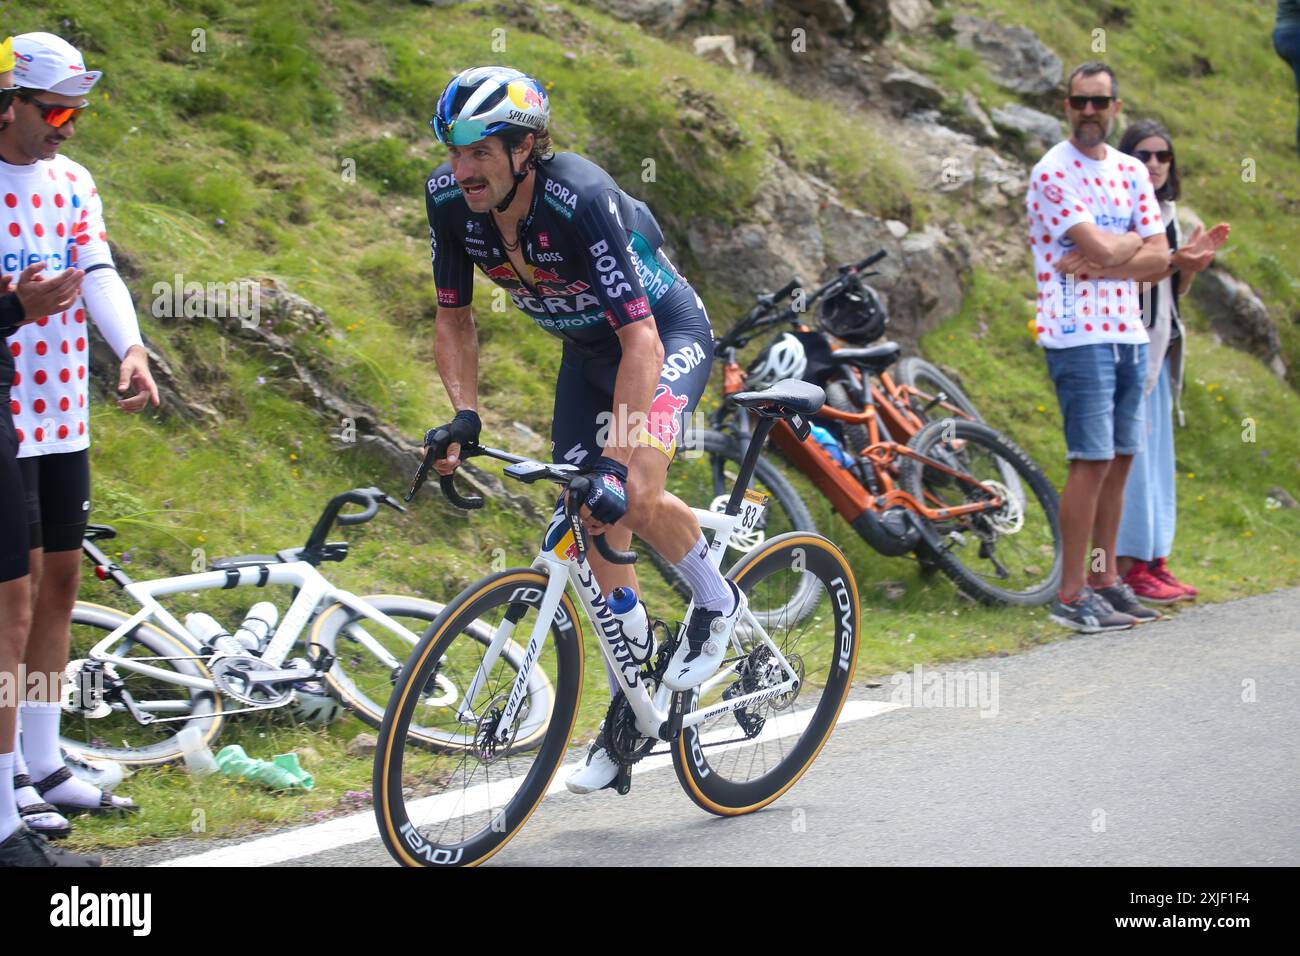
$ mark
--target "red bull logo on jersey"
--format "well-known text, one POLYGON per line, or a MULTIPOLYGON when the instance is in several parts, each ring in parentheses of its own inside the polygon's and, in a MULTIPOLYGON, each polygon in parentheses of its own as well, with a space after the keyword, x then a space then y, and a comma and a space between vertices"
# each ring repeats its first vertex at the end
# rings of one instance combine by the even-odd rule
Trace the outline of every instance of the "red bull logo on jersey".
POLYGON ((545 283, 553 285, 564 282, 563 278, 557 274, 546 269, 534 266, 532 269, 532 284, 538 284, 545 283))
POLYGON ((485 270, 486 276, 496 282, 508 282, 517 283, 520 281, 518 275, 510 264, 506 263, 485 270))
POLYGON ((689 402, 689 396, 676 394, 667 385, 660 383, 657 388, 647 415, 645 433, 652 441, 650 443, 656 445, 666 452, 671 453, 675 445, 681 426, 681 416, 689 402))

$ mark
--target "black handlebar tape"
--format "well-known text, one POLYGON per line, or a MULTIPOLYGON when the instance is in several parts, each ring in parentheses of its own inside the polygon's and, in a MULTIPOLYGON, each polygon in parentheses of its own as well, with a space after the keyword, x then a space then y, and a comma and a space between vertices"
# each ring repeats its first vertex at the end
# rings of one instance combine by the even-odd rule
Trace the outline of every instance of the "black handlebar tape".
POLYGON ((466 497, 459 494, 455 487, 453 475, 439 475, 439 481, 440 487, 445 497, 456 506, 465 510, 472 510, 482 508, 485 500, 480 496, 470 496, 466 497))
POLYGON ((612 564, 621 565, 630 565, 636 563, 638 556, 635 551, 619 551, 607 542, 604 533, 594 537, 594 541, 598 550, 605 559, 612 564))

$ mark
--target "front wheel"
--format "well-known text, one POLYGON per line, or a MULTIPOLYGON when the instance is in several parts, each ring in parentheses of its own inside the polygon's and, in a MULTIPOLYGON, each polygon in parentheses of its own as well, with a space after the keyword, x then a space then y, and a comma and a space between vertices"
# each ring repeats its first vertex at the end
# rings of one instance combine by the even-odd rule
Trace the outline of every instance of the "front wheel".
POLYGON ((526 652, 526 667, 543 674, 554 693, 544 702, 513 688, 518 670, 501 654, 494 658, 475 632, 483 626, 499 641, 529 644, 549 578, 534 569, 515 569, 494 574, 470 586, 450 603, 427 630, 408 659, 390 698, 378 736, 373 777, 374 806, 382 842, 396 861, 407 866, 456 866, 481 864, 513 837, 542 799, 564 757, 576 717, 582 681, 583 660, 577 611, 566 592, 540 644, 526 652), (439 709, 435 719, 418 718, 457 743, 454 752, 429 754, 423 745, 411 746, 410 730, 428 690, 444 674, 463 695, 455 705, 439 709), (522 751, 517 742, 520 729, 541 716, 545 730, 539 746, 522 751), (517 705, 516 719, 500 733, 506 710, 517 705))
POLYGON ((966 473, 980 484, 976 487, 914 457, 904 458, 901 485, 915 498, 936 510, 1000 498, 1003 504, 997 509, 931 521, 942 546, 929 556, 964 593, 985 603, 1031 606, 1047 603, 1059 585, 1063 563, 1057 494, 1044 473, 1014 442, 984 424, 953 419, 932 422, 914 436, 908 447, 919 454, 966 473), (1011 471, 1027 493, 1017 496, 1004 478, 1011 471))
MULTIPOLYGON (((424 599, 397 595, 371 595, 360 599, 404 627, 411 636, 395 632, 338 602, 322 610, 313 623, 310 641, 324 646, 334 657, 334 664, 326 676, 329 687, 349 711, 374 728, 380 728, 390 698, 398 682, 405 662, 420 637, 444 609, 444 605, 424 599)), ((443 667, 425 687, 406 739, 434 750, 463 750, 463 739, 440 728, 466 688, 456 683, 455 675, 443 667)), ((550 711, 553 691, 544 672, 535 668, 530 676, 531 719, 519 728, 515 749, 524 749, 539 744, 545 729, 545 717, 550 711)), ((525 651, 513 640, 505 641, 501 652, 505 665, 519 671, 525 651)), ((467 632, 486 649, 493 639, 493 631, 478 621, 467 632)))
POLYGON ((860 611, 855 579, 845 556, 821 535, 794 532, 772 539, 743 558, 728 574, 747 595, 751 611, 737 624, 736 638, 740 645, 721 672, 692 692, 691 711, 716 705, 739 696, 781 686, 792 670, 798 678, 797 686, 740 709, 726 712, 684 728, 671 753, 680 784, 697 805, 717 815, 740 815, 760 809, 780 797, 804 774, 829 738, 850 690, 859 643, 860 611), (820 585, 809 591, 808 606, 798 606, 793 599, 802 577, 812 576, 820 585), (766 617, 770 623, 758 627, 759 618, 766 617))

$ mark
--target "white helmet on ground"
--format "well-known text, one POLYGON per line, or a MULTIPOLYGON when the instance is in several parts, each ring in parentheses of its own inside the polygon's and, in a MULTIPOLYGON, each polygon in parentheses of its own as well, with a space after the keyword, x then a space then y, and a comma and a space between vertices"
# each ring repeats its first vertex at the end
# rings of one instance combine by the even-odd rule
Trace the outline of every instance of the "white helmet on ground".
POLYGON ((770 346, 748 370, 746 376, 746 386, 750 388, 764 388, 784 379, 802 377, 807 367, 807 359, 803 344, 793 334, 785 333, 770 346))

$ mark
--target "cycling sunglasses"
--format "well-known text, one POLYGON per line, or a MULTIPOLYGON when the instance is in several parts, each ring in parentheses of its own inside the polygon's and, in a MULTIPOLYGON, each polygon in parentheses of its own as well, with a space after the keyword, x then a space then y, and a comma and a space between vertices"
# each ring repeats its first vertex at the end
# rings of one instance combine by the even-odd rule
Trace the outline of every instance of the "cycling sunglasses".
POLYGON ((19 90, 17 86, 16 87, 0 88, 0 114, 6 112, 12 104, 15 97, 19 90))
POLYGON ((1103 111, 1109 108, 1115 98, 1111 96, 1088 96, 1070 95, 1068 99, 1070 106, 1077 111, 1083 111, 1090 102, 1095 110, 1099 112, 1103 111))
POLYGON ((1154 156, 1160 164, 1167 165, 1171 163, 1173 159, 1173 152, 1170 150, 1135 150, 1133 154, 1139 161, 1145 164, 1154 156))
POLYGON ((46 104, 19 90, 17 95, 25 101, 30 103, 42 111, 42 117, 47 124, 55 128, 59 128, 76 119, 87 104, 75 107, 46 104))

